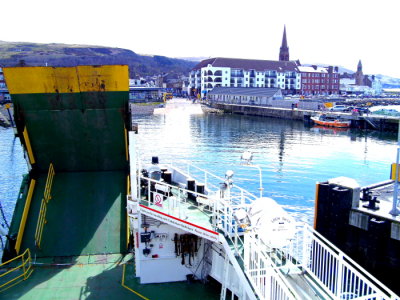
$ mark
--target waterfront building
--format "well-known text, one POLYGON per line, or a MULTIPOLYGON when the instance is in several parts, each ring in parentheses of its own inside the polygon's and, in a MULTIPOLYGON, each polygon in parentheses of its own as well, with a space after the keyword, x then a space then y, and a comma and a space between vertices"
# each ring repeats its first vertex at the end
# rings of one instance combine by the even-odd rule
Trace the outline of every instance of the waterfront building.
POLYGON ((314 65, 310 66, 298 66, 298 68, 301 73, 301 95, 324 95, 339 94, 340 77, 339 79, 338 67, 322 67, 314 65))
POLYGON ((382 86, 381 81, 374 76, 371 76, 371 86, 363 85, 357 85, 356 83, 356 79, 346 78, 344 78, 340 79, 340 91, 342 94, 357 95, 374 96, 378 96, 382 94, 383 90, 382 86))
POLYGON ((204 60, 197 64, 191 71, 189 75, 189 82, 192 95, 200 94, 204 96, 216 87, 247 88, 277 88, 282 89, 282 93, 287 94, 299 94, 301 87, 301 76, 299 71, 297 62, 293 61, 282 61, 260 60, 229 58, 216 57, 204 60))
POLYGON ((340 76, 340 92, 344 94, 370 95, 375 96, 381 95, 383 91, 382 84, 380 80, 374 75, 368 76, 370 75, 364 75, 363 73, 361 60, 359 60, 356 73, 351 74, 345 73, 340 76))
POLYGON ((357 72, 353 74, 345 73, 340 76, 340 92, 344 94, 348 94, 367 95, 377 96, 381 95, 383 91, 382 86, 382 82, 374 75, 368 76, 370 75, 364 75, 362 68, 361 60, 359 60, 357 66, 357 72))
POLYGON ((136 86, 130 86, 129 89, 129 101, 134 102, 152 102, 161 101, 162 99, 162 94, 164 90, 163 88, 158 87, 136 86))
POLYGON ((219 87, 215 87, 212 91, 208 93, 208 100, 212 103, 221 103, 230 104, 247 105, 268 106, 272 106, 274 101, 283 100, 283 96, 281 90, 277 88, 237 88, 219 87))

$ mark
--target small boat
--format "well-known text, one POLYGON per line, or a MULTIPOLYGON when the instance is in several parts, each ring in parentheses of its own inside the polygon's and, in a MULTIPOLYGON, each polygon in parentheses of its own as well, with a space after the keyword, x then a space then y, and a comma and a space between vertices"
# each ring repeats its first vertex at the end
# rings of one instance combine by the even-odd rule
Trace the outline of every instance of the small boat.
POLYGON ((349 120, 343 120, 339 118, 341 117, 332 117, 328 116, 325 114, 319 114, 321 115, 312 116, 311 119, 314 123, 318 125, 332 127, 345 128, 350 127, 351 121, 349 120))

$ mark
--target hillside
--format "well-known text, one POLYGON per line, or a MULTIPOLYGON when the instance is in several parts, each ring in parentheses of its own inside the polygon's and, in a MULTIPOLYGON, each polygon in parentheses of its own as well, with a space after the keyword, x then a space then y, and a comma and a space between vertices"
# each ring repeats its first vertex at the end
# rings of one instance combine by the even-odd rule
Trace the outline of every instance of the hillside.
POLYGON ((136 75, 153 75, 170 72, 180 73, 187 75, 196 62, 189 61, 181 59, 170 58, 162 56, 150 56, 140 55, 130 50, 110 47, 81 45, 53 44, 44 44, 20 42, 8 42, 0 41, 0 65, 7 66, 16 66, 23 60, 27 66, 62 66, 85 65, 110 64, 128 64, 132 78, 136 75))

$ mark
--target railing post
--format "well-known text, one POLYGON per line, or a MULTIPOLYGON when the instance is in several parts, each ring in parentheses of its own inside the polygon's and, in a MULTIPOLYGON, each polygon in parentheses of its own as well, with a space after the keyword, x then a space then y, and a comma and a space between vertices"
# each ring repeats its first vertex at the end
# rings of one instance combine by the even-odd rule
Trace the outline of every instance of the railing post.
POLYGON ((236 221, 235 224, 235 229, 234 233, 235 231, 234 236, 235 240, 234 243, 235 247, 234 245, 235 249, 235 256, 238 256, 239 255, 238 250, 238 236, 239 238, 238 231, 238 225, 236 221))
POLYGON ((178 189, 178 198, 177 202, 178 208, 178 215, 180 219, 181 217, 181 190, 179 186, 178 189))
POLYGON ((340 252, 338 255, 337 273, 337 282, 335 296, 339 299, 342 292, 342 286, 343 268, 343 260, 344 258, 342 253, 340 252))
POLYGON ((148 206, 150 206, 151 202, 151 181, 148 179, 147 178, 148 184, 148 206))
POLYGON ((23 270, 24 280, 26 280, 26 275, 25 262, 24 258, 25 254, 24 252, 23 255, 21 257, 23 270))

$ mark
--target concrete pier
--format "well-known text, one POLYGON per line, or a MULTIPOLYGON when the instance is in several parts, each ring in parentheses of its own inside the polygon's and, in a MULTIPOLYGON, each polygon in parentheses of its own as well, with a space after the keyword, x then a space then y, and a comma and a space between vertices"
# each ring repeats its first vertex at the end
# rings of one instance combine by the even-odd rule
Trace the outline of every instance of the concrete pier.
POLYGON ((324 111, 300 109, 296 108, 292 109, 288 108, 268 107, 264 107, 251 105, 244 105, 215 103, 211 103, 210 106, 214 108, 222 110, 227 113, 232 113, 246 115, 268 117, 302 121, 307 122, 311 122, 310 117, 318 113, 325 113, 331 116, 339 116, 343 119, 347 120, 351 120, 351 127, 353 128, 368 129, 391 132, 398 132, 399 118, 395 117, 374 115, 370 114, 358 115, 353 115, 350 113, 345 113, 324 111))

